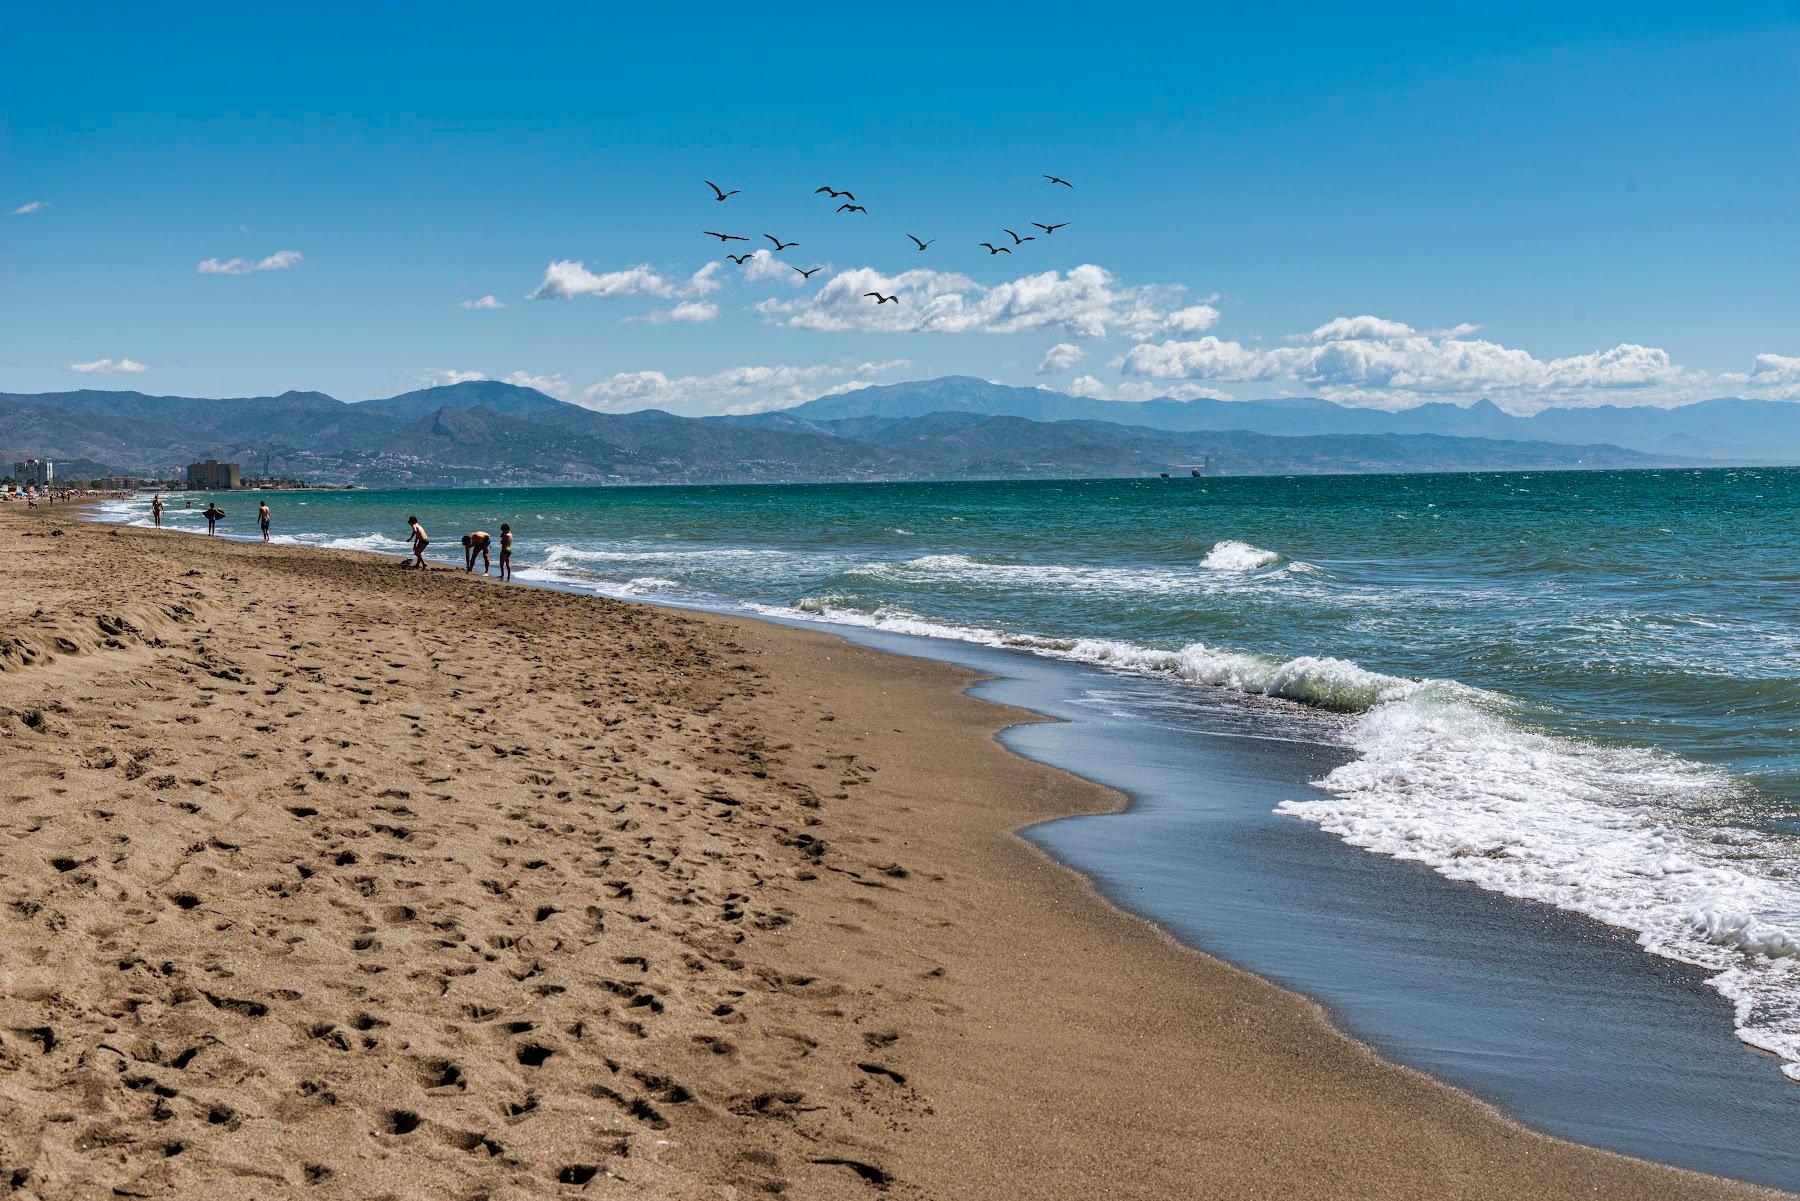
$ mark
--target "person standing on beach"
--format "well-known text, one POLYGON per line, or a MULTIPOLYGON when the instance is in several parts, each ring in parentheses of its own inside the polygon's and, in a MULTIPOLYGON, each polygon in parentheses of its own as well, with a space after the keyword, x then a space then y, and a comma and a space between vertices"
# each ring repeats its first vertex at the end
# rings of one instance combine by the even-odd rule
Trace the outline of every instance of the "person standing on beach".
POLYGON ((164 504, 160 492, 153 495, 151 509, 155 528, 161 529, 164 504))
POLYGON ((420 569, 427 568, 423 556, 429 543, 429 535, 416 516, 409 516, 408 521, 414 558, 413 565, 420 569))
POLYGON ((500 577, 503 582, 509 582, 512 578, 512 559, 513 535, 509 524, 503 523, 500 528, 501 532, 500 555, 500 577))
POLYGON ((271 511, 265 499, 259 502, 258 518, 262 539, 266 544, 270 539, 271 511))
POLYGON ((484 568, 484 575, 489 574, 489 549, 491 545, 491 535, 486 531, 475 531, 462 536, 461 543, 465 550, 466 571, 472 572, 475 559, 479 554, 484 568))
POLYGON ((215 502, 211 502, 203 512, 203 516, 207 519, 209 535, 216 535, 216 522, 225 515, 225 511, 218 507, 215 502))

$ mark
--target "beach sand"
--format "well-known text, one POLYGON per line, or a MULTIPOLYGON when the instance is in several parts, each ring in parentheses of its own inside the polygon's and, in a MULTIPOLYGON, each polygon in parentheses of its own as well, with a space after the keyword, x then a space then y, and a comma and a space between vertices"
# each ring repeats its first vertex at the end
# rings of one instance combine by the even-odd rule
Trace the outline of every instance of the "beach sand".
POLYGON ((399 569, 400 560, 79 524, 73 512, 0 513, 7 586, 0 594, 0 1069, 0 1183, 34 1197, 1271 1198, 1687 1198, 1771 1195, 1530 1134, 1462 1094, 1384 1061, 1329 1026, 1315 1005, 1175 942, 1110 905, 1012 831, 1051 816, 1117 807, 1117 794, 1009 754, 991 735, 1026 716, 963 696, 966 672, 850 647, 826 634, 399 569))

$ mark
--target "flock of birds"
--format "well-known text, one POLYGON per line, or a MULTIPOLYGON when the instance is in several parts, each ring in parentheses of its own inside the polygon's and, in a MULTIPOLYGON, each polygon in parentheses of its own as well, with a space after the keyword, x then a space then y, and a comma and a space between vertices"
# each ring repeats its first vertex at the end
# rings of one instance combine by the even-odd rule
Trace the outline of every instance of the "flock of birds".
MULTIPOLYGON (((843 200, 835 212, 868 215, 868 209, 858 202, 853 192, 824 185, 814 190, 816 195, 825 195, 831 200, 843 200)), ((1012 239, 1011 244, 977 243, 991 255, 1012 254, 1013 248, 1037 239, 1037 235, 1022 235, 1008 227, 1001 231, 1012 239)), ((720 204, 743 191, 739 188, 724 189, 711 180, 704 180, 720 204)), ((719 239, 722 244, 751 241, 750 237, 705 229, 704 235, 719 239)), ((773 234, 764 233, 763 237, 772 243, 775 254, 797 246, 798 241, 785 241, 773 234)), ((1065 221, 1056 223, 1029 223, 1048 237, 1071 223, 1065 221)), ((876 290, 864 294, 865 298, 873 299, 876 304, 899 303, 897 295, 884 295, 876 290)), ((921 253, 926 250, 938 239, 922 239, 909 233, 907 237, 921 253)), ((760 252, 753 251, 740 254, 727 253, 725 257, 740 266, 760 252)), ((1053 186, 1074 187, 1071 182, 1058 176, 1046 174, 1042 177, 1053 186)), ((820 271, 822 267, 803 268, 791 267, 804 281, 820 271)))

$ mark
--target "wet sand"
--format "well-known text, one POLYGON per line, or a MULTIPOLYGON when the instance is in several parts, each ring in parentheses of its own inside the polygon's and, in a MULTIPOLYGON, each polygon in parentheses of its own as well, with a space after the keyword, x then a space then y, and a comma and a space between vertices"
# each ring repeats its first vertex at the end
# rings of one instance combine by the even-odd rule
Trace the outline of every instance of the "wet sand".
POLYGON ((969 672, 849 646, 825 634, 400 569, 393 559, 77 524, 71 512, 0 513, 8 586, 0 597, 0 880, 0 1178, 25 1197, 548 1197, 1739 1197, 1772 1194, 1531 1135, 1462 1094, 1388 1063, 1331 1028, 1309 1002, 1194 951, 1115 909, 1012 831, 1051 816, 1116 808, 1118 794, 1005 752, 992 735, 1025 715, 963 696, 969 672))

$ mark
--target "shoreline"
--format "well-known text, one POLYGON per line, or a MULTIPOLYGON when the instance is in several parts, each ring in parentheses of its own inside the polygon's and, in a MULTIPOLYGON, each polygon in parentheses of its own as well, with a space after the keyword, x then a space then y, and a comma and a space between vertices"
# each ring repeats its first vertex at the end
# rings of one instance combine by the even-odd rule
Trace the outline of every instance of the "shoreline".
MULTIPOLYGON (((731 1158, 747 1127, 774 1160, 793 1195, 840 1195, 859 1185, 929 1196, 1767 1196, 1776 1194, 1531 1134, 1481 1101, 1395 1064, 1332 1027, 1317 1004, 1190 947, 1151 922, 1109 904, 1086 877, 1018 833, 1069 813, 1117 812, 1124 795, 1017 755, 998 732, 1045 718, 966 696, 977 676, 929 661, 869 652, 827 631, 540 589, 495 594, 482 584, 392 570, 392 558, 181 539, 182 553, 157 561, 156 532, 84 522, 51 545, 22 543, 23 526, 50 522, 0 517, 6 538, 54 579, 59 560, 80 554, 136 560, 137 576, 111 581, 91 563, 88 578, 71 583, 117 597, 153 595, 159 585, 205 593, 203 617, 248 638, 240 592, 254 592, 258 608, 290 606, 295 622, 326 628, 325 583, 353 581, 367 592, 354 601, 428 616, 465 634, 467 657, 498 677, 508 672, 507 649, 478 617, 528 641, 527 616, 559 637, 604 654, 606 641, 581 625, 604 624, 612 637, 647 638, 653 653, 737 657, 756 682, 753 707, 731 693, 702 699, 743 727, 756 766, 734 776, 736 787, 807 787, 820 851, 802 851, 780 901, 782 919, 752 938, 781 982, 756 999, 794 1023, 831 1027, 833 1036, 785 1027, 791 1063, 741 1051, 722 1057, 742 1076, 777 1079, 776 1116, 737 1114, 724 1084, 679 1085, 687 1100, 657 1106, 664 1141, 689 1149, 653 1161, 687 1196, 736 1178, 738 1188, 777 1169, 757 1159, 731 1158), (802 769, 774 762, 850 752, 861 760, 827 797, 802 769), (828 1118, 781 1099, 788 1091, 827 1098, 828 1118), (795 1156, 794 1144, 833 1139, 843 1155, 795 1156), (863 1060, 825 1065, 834 1036, 863 1060), (880 1006, 860 1015, 842 999, 880 997, 880 1006), (840 990, 827 998, 814 986, 825 976, 840 990), (864 1030, 878 1012, 895 1029, 864 1030), (968 804, 974 783, 994 802, 968 804)), ((82 645, 59 661, 84 665, 121 654, 134 665, 179 656, 165 647, 82 645)), ((665 1002, 656 1021, 722 1038, 703 1013, 665 1002)), ((571 655, 542 666, 562 681, 603 660, 571 655)), ((738 830, 759 865, 784 845, 738 830)), ((20 1141, 15 1096, 0 1127, 10 1151, 20 1141)), ((613 753, 643 775, 643 745, 613 753)), ((642 1150, 607 1171, 630 1174, 644 1167, 642 1150)), ((622 716, 633 737, 651 742, 657 731, 622 716)), ((0 677, 23 685, 58 663, 0 677)), ((618 1138, 640 1138, 628 1105, 618 1138)), ((205 657, 206 641, 184 630, 190 650, 205 657)), ((365 711, 393 702, 337 699, 365 711)))

